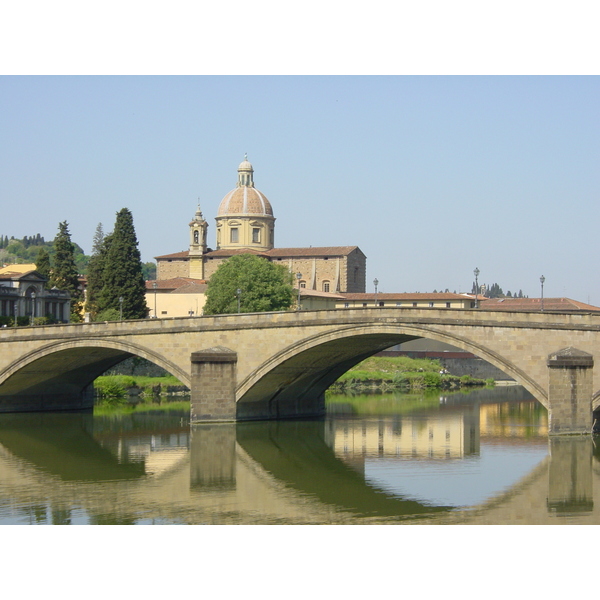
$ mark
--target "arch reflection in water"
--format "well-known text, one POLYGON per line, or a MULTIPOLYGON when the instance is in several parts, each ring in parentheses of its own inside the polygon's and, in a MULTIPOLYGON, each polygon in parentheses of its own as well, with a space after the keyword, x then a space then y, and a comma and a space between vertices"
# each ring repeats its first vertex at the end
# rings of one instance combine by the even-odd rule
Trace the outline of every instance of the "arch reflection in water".
POLYGON ((351 523, 363 522, 504 523, 600 522, 593 500, 600 481, 599 463, 590 438, 546 439, 545 421, 525 402, 460 405, 449 400, 442 406, 404 415, 368 417, 334 416, 325 420, 198 425, 191 428, 181 415, 136 414, 110 417, 83 415, 0 415, 0 523, 20 522, 85 523, 351 523))

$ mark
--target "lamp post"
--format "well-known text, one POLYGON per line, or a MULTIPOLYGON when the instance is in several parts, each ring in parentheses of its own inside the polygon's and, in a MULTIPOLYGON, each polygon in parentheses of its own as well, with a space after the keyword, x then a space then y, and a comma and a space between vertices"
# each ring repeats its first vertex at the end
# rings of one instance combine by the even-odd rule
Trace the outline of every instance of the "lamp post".
POLYGON ((17 327, 18 309, 18 300, 15 300, 14 305, 14 326, 17 327))
POLYGON ((481 271, 477 268, 475 268, 474 273, 475 279, 476 297, 475 304, 475 308, 479 308, 478 295, 479 288, 478 285, 478 277, 481 271))
POLYGON ((32 306, 31 325, 35 324, 34 323, 35 315, 35 307, 36 293, 34 292, 32 292, 31 296, 32 302, 32 306))
POLYGON ((540 278, 541 288, 541 310, 543 313, 544 309, 544 296, 543 291, 545 279, 546 278, 542 275, 540 278))
POLYGON ((154 318, 157 318, 157 283, 155 280, 152 285, 154 293, 154 318))
POLYGON ((237 311, 239 315, 241 311, 241 295, 242 291, 239 287, 236 291, 237 301, 237 311))
POLYGON ((298 287, 298 293, 297 306, 297 310, 301 310, 300 291, 300 281, 302 277, 302 273, 298 272, 297 271, 296 276, 298 287))
POLYGON ((378 306, 377 299, 377 293, 379 281, 376 277, 373 282, 375 290, 375 304, 376 308, 378 306))
POLYGON ((123 316, 123 297, 121 296, 119 297, 120 313, 120 319, 122 322, 123 316))

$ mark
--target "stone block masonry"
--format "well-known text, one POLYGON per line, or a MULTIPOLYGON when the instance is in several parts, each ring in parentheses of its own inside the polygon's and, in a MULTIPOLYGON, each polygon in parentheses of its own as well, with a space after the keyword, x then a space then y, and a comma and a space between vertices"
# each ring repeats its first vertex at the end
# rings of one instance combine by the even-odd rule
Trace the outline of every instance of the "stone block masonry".
POLYGON ((191 412, 190 417, 192 422, 207 421, 232 421, 236 419, 236 402, 235 395, 236 385, 237 353, 225 347, 217 346, 191 354, 191 412))
POLYGON ((549 434, 587 434, 591 432, 593 383, 593 356, 583 351, 569 347, 549 355, 547 363, 549 370, 549 382, 548 395, 550 407, 549 414, 549 434))

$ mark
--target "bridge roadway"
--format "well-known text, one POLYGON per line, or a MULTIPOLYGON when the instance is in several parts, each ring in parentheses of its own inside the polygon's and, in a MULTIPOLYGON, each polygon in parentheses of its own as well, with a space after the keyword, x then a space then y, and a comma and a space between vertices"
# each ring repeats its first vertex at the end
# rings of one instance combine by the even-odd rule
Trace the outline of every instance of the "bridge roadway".
POLYGON ((590 433, 593 412, 600 402, 600 381, 593 362, 600 352, 600 314, 571 314, 544 312, 497 312, 489 310, 370 308, 340 310, 260 313, 0 329, 0 412, 41 411, 92 407, 92 381, 109 368, 131 356, 141 356, 166 369, 191 389, 191 421, 218 421, 316 416, 324 413, 324 391, 344 372, 365 358, 391 346, 417 338, 427 338, 451 344, 479 356, 504 371, 531 392, 549 411, 550 434, 590 433))

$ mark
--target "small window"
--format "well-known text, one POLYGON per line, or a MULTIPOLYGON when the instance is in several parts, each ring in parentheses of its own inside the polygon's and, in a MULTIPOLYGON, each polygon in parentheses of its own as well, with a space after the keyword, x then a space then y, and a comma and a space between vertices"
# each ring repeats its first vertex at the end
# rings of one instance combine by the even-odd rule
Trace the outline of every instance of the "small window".
POLYGON ((305 281, 301 281, 300 280, 299 287, 304 289, 305 287, 306 289, 306 283, 305 281))
POLYGON ((344 304, 344 308, 349 308, 350 305, 349 302, 345 302, 344 304))
POLYGON ((396 307, 398 307, 402 306, 402 302, 396 302, 396 307))
POLYGON ((384 307, 384 302, 379 302, 378 305, 380 307, 384 307))
POLYGON ((238 228, 231 228, 230 231, 230 242, 233 243, 238 243, 239 241, 239 232, 238 228))
POLYGON ((434 302, 429 302, 429 307, 434 307, 434 302))
POLYGON ((451 304, 450 302, 446 302, 446 308, 451 308, 451 304))
POLYGON ((367 303, 363 303, 362 305, 363 307, 367 307, 367 303))
POLYGON ((330 282, 328 281, 324 281, 322 285, 322 290, 325 292, 329 292, 330 290, 330 282))
POLYGON ((252 231, 252 242, 255 243, 260 243, 260 228, 253 228, 252 231))
POLYGON ((161 314, 165 315, 169 313, 166 311, 161 311, 161 314))
POLYGON ((413 302, 412 306, 415 307, 417 307, 417 302, 413 302))

